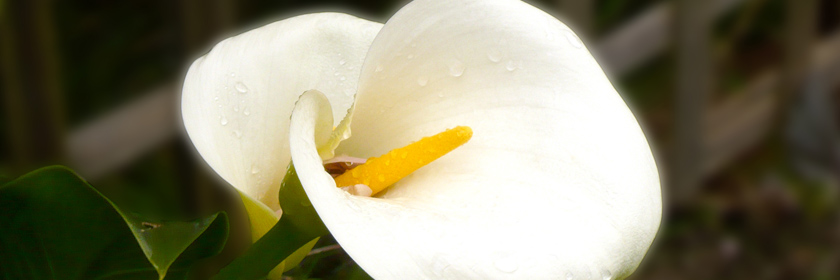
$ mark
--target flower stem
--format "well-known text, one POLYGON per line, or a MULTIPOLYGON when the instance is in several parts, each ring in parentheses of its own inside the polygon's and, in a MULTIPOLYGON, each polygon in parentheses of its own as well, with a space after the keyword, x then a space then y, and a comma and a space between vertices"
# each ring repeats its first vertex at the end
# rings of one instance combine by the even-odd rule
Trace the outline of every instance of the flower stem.
MULTIPOLYGON (((244 254, 222 269, 213 279, 217 280, 228 279, 264 279, 269 272, 281 262, 285 260, 297 250, 311 241, 329 233, 312 206, 299 180, 293 165, 290 164, 279 192, 279 200, 283 213, 279 221, 261 238, 248 249, 244 254)), ((285 265, 297 265, 288 263, 285 265)))

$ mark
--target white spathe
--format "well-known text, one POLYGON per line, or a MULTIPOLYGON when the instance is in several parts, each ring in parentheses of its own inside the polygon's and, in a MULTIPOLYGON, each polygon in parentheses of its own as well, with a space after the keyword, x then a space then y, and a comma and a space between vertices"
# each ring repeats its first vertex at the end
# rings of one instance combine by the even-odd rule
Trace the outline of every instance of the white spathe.
POLYGON ((295 102, 305 90, 316 89, 328 94, 336 120, 341 120, 352 105, 362 63, 372 41, 383 25, 340 13, 321 13, 298 16, 270 24, 222 41, 207 54, 194 62, 186 75, 182 96, 182 114, 187 133, 201 156, 222 178, 247 195, 262 202, 275 211, 279 209, 277 194, 290 159, 288 136, 289 118, 295 102))
MULTIPOLYGON (((242 142, 219 140, 205 133, 230 134, 215 120, 183 113, 190 135, 204 158, 231 184, 246 191, 252 182, 229 179, 252 176, 246 168, 221 161, 235 154, 245 162, 276 155, 288 158, 287 147, 309 198, 330 231, 354 260, 376 279, 567 279, 622 279, 637 267, 657 232, 662 214, 658 172, 639 124, 576 35, 558 20, 523 2, 510 0, 418 0, 407 5, 390 19, 372 41, 360 42, 368 45, 359 77, 346 76, 358 85, 354 109, 346 118, 340 113, 351 106, 336 99, 332 88, 316 86, 300 97, 289 122, 265 124, 253 129, 286 131, 290 135, 271 138, 285 144, 261 148, 265 141, 242 142), (322 159, 346 133, 348 123, 353 136, 341 143, 335 154, 362 157, 378 156, 390 150, 458 125, 471 126, 474 136, 468 143, 409 176, 376 198, 357 197, 340 190, 322 167, 322 159), (338 136, 326 137, 335 125, 338 136)), ((299 56, 292 60, 270 63, 261 70, 270 73, 293 62, 303 72, 311 65, 299 56)), ((211 68, 206 72, 230 73, 230 65, 206 63, 192 68, 211 68)), ((184 106, 213 112, 215 103, 189 104, 185 87, 184 106)), ((303 91, 287 93, 284 87, 262 89, 297 97, 303 91)), ((271 162, 274 173, 283 171, 287 162, 271 162)), ((220 56, 244 53, 243 49, 225 48, 220 56)), ((326 70, 326 76, 309 78, 338 79, 326 70)), ((207 89, 218 90, 196 81, 186 80, 207 89)), ((338 43, 314 40, 310 45, 338 43)), ((363 34, 348 27, 346 33, 363 34)), ((279 185, 281 174, 271 184, 279 185)), ((276 79, 299 79, 283 76, 276 79)))

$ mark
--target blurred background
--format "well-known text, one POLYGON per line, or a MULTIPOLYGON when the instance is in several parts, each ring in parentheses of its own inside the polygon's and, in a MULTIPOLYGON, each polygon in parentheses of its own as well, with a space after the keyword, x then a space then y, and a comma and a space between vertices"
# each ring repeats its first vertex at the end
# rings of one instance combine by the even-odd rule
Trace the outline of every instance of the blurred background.
MULTIPOLYGON (((578 32, 641 122, 654 150, 661 170, 666 207, 660 232, 645 260, 632 279, 839 279, 840 275, 840 130, 837 111, 840 80, 840 0, 533 0, 529 2, 557 16, 578 32)), ((342 11, 382 23, 407 1, 401 0, 189 0, 158 1, 136 0, 0 0, 0 103, 0 175, 13 178, 46 164, 64 164, 74 169, 106 194, 131 190, 154 191, 159 204, 197 215, 222 208, 229 191, 196 155, 184 133, 178 110, 180 87, 187 66, 219 40, 264 23, 311 11, 342 11)), ((364 273, 327 237, 316 253, 289 277, 347 278, 364 273)))

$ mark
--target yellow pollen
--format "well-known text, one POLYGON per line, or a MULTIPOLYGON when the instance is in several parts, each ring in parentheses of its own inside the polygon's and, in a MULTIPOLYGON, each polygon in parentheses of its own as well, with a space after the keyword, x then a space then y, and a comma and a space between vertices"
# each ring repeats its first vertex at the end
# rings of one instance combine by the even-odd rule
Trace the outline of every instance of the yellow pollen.
POLYGON ((428 164, 467 142, 472 136, 472 128, 465 126, 459 126, 425 138, 401 148, 395 149, 379 157, 370 158, 363 164, 335 178, 336 185, 340 187, 353 186, 359 184, 367 185, 372 190, 372 194, 376 194, 420 168, 428 164))

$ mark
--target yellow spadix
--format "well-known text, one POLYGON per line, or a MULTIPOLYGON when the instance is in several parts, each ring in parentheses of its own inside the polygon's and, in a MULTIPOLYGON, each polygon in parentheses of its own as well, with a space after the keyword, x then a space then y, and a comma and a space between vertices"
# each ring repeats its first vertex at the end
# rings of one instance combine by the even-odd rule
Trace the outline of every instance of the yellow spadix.
POLYGON ((361 184, 370 188, 373 195, 379 192, 420 168, 428 164, 467 142, 472 136, 472 128, 465 126, 459 126, 425 138, 401 148, 395 149, 379 157, 370 158, 363 164, 335 178, 336 186, 345 187, 361 184))

